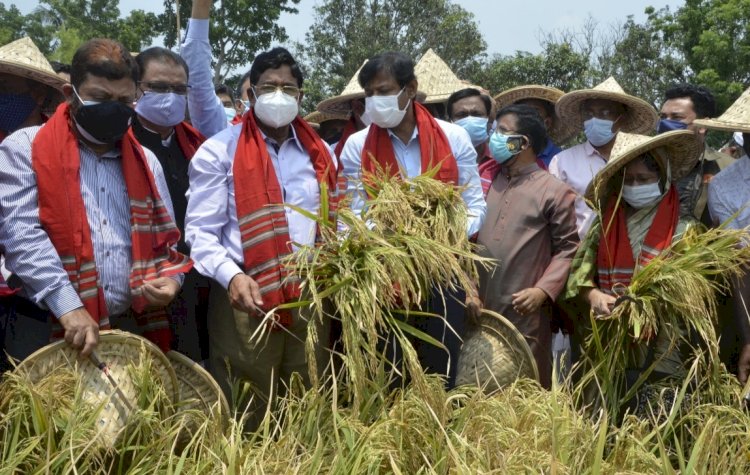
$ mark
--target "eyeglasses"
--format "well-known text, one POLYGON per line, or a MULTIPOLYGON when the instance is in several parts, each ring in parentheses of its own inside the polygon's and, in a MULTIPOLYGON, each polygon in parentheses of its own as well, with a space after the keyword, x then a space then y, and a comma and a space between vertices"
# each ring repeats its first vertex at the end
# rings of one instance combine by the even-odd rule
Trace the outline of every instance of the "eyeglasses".
POLYGON ((83 106, 87 106, 100 104, 104 102, 119 102, 125 105, 132 106, 136 103, 135 98, 131 99, 117 98, 107 98, 87 99, 83 99, 79 94, 74 85, 73 87, 73 91, 75 95, 80 102, 83 106))
POLYGON ((271 84, 266 84, 262 85, 254 86, 255 93, 256 97, 262 95, 275 93, 277 90, 281 90, 284 94, 297 98, 301 91, 298 87, 285 85, 286 86, 279 86, 271 84))
POLYGON ((186 95, 192 86, 185 84, 172 84, 161 82, 140 82, 138 83, 143 92, 167 93, 172 92, 179 95, 186 95), (147 89, 147 91, 143 89, 144 85, 147 89))

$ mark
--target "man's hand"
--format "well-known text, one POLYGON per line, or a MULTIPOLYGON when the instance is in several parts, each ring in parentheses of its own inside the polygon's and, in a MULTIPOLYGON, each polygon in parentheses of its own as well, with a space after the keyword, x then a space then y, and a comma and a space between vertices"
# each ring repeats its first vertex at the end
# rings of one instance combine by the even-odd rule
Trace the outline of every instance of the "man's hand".
POLYGON ((163 277, 144 282, 142 287, 144 296, 150 305, 154 307, 165 307, 170 304, 180 290, 180 284, 174 279, 167 277, 163 277))
POLYGON ((740 351, 738 362, 738 378, 741 384, 744 385, 747 383, 748 377, 750 374, 750 343, 748 343, 743 345, 740 351))
POLYGON ((538 311, 543 303, 547 300, 547 294, 542 290, 538 288, 526 288, 516 293, 512 294, 512 304, 516 312, 522 315, 532 314, 538 311))
POLYGON ((468 289, 467 292, 465 301, 466 313, 466 317, 469 323, 473 325, 478 325, 480 316, 482 311, 482 302, 478 295, 478 291, 475 289, 468 289))
POLYGON ((65 314, 59 317, 59 322, 65 330, 65 339, 74 349, 80 349, 80 356, 83 358, 88 357, 98 344, 99 340, 99 326, 92 318, 85 308, 81 307, 65 314))
POLYGON ((212 0, 193 0, 191 18, 196 19, 208 19, 210 11, 212 4, 212 0))
POLYGON ((263 302, 259 287, 256 281, 245 274, 239 273, 234 276, 230 282, 228 290, 230 301, 233 308, 249 313, 266 313, 262 310, 263 302))
POLYGON ((598 289, 594 288, 589 291, 587 296, 585 297, 596 317, 597 316, 608 316, 610 315, 616 301, 615 297, 604 293, 598 289))

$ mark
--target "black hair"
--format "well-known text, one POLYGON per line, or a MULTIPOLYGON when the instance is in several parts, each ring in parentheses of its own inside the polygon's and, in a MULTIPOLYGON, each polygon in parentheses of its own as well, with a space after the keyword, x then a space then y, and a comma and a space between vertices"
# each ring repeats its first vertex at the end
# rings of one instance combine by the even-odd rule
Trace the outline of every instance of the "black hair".
POLYGON ((71 72, 71 65, 57 61, 50 61, 50 64, 55 73, 65 73, 70 74, 71 72))
POLYGON ((358 77, 358 81, 361 87, 365 88, 379 72, 383 71, 391 74, 397 82, 400 88, 404 87, 410 82, 416 79, 414 71, 415 66, 413 60, 406 54, 399 52, 386 52, 370 58, 360 71, 358 77))
POLYGON ((496 118, 499 121, 501 117, 511 114, 516 117, 516 123, 515 132, 527 137, 534 152, 537 155, 543 151, 547 144, 547 132, 543 120, 536 109, 528 105, 514 104, 505 107, 498 112, 496 118))
POLYGON ((147 49, 139 53, 135 58, 140 70, 139 81, 143 76, 149 63, 153 61, 168 62, 183 68, 188 79, 189 77, 189 69, 187 64, 183 58, 178 54, 168 49, 156 46, 147 49))
POLYGON ((555 107, 553 103, 549 101, 543 99, 537 98, 524 98, 515 102, 515 104, 524 105, 529 105, 529 101, 537 101, 542 104, 548 117, 555 119, 556 116, 555 107))
POLYGON ((492 106, 491 99, 486 94, 482 94, 479 90, 472 88, 465 88, 452 93, 447 100, 446 109, 448 117, 451 119, 453 118, 453 105, 460 100, 471 97, 480 97, 485 107, 488 118, 491 113, 492 106))
POLYGON ((221 94, 224 94, 229 96, 233 104, 234 104, 235 100, 235 96, 233 91, 228 85, 224 84, 219 84, 215 86, 215 93, 217 96, 221 94))
POLYGON ((270 50, 260 53, 255 59, 252 64, 249 74, 250 81, 252 85, 256 85, 260 77, 266 70, 273 69, 277 69, 284 65, 289 66, 293 77, 297 80, 297 86, 301 88, 303 84, 303 74, 298 64, 288 50, 282 47, 277 47, 270 50))
POLYGON ((237 85, 236 96, 241 99, 243 92, 247 93, 248 97, 251 95, 245 90, 244 92, 242 89, 243 84, 247 81, 250 81, 251 84, 252 82, 250 79, 251 73, 249 69, 240 79, 237 85))
POLYGON ((117 41, 110 39, 95 38, 86 42, 77 49, 73 57, 71 67, 71 84, 77 88, 84 82, 89 74, 111 80, 117 80, 130 77, 134 83, 138 81, 139 75, 139 66, 126 47, 117 41))
POLYGON ((686 83, 681 83, 673 86, 666 90, 665 95, 665 101, 668 100, 682 98, 689 98, 692 102, 694 111, 698 119, 715 117, 716 111, 716 102, 714 97, 710 90, 705 87, 686 83))

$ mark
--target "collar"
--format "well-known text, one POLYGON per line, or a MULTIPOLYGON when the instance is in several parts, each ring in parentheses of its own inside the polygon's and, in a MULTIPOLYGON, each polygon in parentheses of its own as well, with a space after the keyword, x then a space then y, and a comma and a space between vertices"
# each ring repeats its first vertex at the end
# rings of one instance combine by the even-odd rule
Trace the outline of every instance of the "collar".
POLYGON ((596 156, 603 159, 607 162, 607 160, 604 156, 600 154, 588 140, 587 139, 584 143, 584 150, 588 156, 592 157, 596 156))
POLYGON ((541 169, 538 164, 535 162, 515 171, 514 173, 510 173, 510 170, 504 169, 507 173, 506 172, 506 176, 513 178, 531 174, 536 171, 541 169))
MULTIPOLYGON (((286 138, 285 142, 292 140, 297 146, 300 150, 304 150, 304 149, 297 136, 295 128, 293 124, 289 125, 293 136, 286 138)), ((262 135, 263 139, 267 144, 279 147, 284 144, 278 144, 276 140, 266 135, 262 129, 259 126, 258 129, 262 135)))
MULTIPOLYGON (((409 140, 409 142, 405 145, 407 145, 413 141, 414 139, 418 137, 418 127, 415 123, 415 126, 412 135, 409 140)), ((386 129, 390 137, 400 141, 400 138, 389 128, 390 129, 386 129)))
POLYGON ((133 123, 135 131, 139 129, 145 134, 147 139, 151 142, 160 142, 164 148, 169 148, 172 140, 175 134, 174 127, 169 135, 166 139, 161 139, 161 134, 155 131, 150 129, 140 120, 136 119, 133 123))

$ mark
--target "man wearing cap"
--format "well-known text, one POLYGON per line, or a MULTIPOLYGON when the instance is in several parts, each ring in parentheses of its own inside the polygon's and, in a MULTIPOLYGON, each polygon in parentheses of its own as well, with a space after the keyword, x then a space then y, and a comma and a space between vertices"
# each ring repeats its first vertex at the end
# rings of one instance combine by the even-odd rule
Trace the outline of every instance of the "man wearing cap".
POLYGON ((730 158, 710 148, 705 142, 706 128, 696 127, 693 123, 695 119, 709 118, 715 116, 716 104, 713 95, 706 87, 689 84, 678 84, 667 90, 664 95, 664 101, 661 108, 659 125, 656 132, 660 134, 667 131, 687 129, 693 131, 698 139, 704 146, 704 154, 691 172, 677 183, 677 189, 680 197, 681 211, 684 215, 691 215, 702 222, 707 226, 711 225, 710 215, 706 206, 707 198, 707 184, 719 171, 732 162, 730 158))
POLYGON ((113 40, 95 39, 82 44, 73 57, 71 83, 62 88, 67 99, 44 126, 21 129, 5 139, 0 147, 0 182, 4 191, 0 198, 4 226, 0 238, 5 246, 8 268, 18 276, 24 290, 5 344, 15 358, 23 358, 49 341, 50 337, 63 337, 86 357, 98 343, 99 329, 115 325, 138 329, 164 350, 168 350, 171 337, 165 308, 179 291, 183 276, 192 266, 188 258, 173 248, 179 240, 179 231, 174 224, 170 196, 158 158, 138 143, 130 128, 136 94, 138 67, 125 47, 113 40))
POLYGON ((575 219, 574 205, 576 194, 570 187, 540 168, 535 159, 548 142, 544 123, 534 108, 526 105, 511 105, 499 110, 497 127, 489 142, 494 160, 503 166, 503 172, 496 175, 487 196, 487 217, 477 237, 481 255, 495 259, 497 264, 489 269, 479 268, 479 297, 483 306, 501 314, 510 320, 527 340, 536 360, 541 382, 544 387, 550 387, 552 373, 551 356, 551 305, 565 286, 572 261, 579 243, 575 219))
MULTIPOLYGON (((750 229, 750 160, 747 156, 736 161, 716 175, 708 184, 708 208, 714 225, 724 224, 732 229, 750 229)), ((750 315, 747 310, 750 306, 750 272, 734 283, 733 299, 735 323, 740 336, 742 345, 738 363, 738 376, 741 383, 745 384, 750 374, 750 315)), ((695 126, 728 132, 738 131, 742 133, 743 147, 746 155, 750 155, 750 87, 717 119, 697 119, 693 122, 695 126)))
MULTIPOLYGON (((186 63, 178 54, 161 47, 153 47, 140 52, 135 58, 139 72, 136 95, 135 119, 132 125, 134 134, 139 143, 154 153, 161 164, 172 201, 175 223, 181 234, 177 249, 184 254, 190 254, 184 239, 185 233, 184 225, 187 202, 186 194, 189 186, 188 171, 189 161, 206 138, 185 121, 189 91, 189 73, 186 63)), ((181 292, 170 307, 174 339, 172 347, 198 361, 208 359, 208 347, 206 325, 206 299, 198 296, 207 296, 209 283, 194 270, 188 274, 181 292)))
POLYGON ((582 197, 594 175, 606 165, 618 131, 633 133, 648 133, 654 129, 658 120, 658 114, 651 105, 639 98, 626 94, 614 78, 610 78, 592 89, 587 89, 569 92, 561 97, 556 104, 556 112, 561 121, 571 124, 579 130, 583 128, 587 140, 558 154, 552 159, 549 169, 552 174, 571 186, 579 194, 576 203, 576 218, 580 239, 584 238, 591 224, 594 214, 582 197))
MULTIPOLYGON (((66 81, 58 77, 43 55, 29 37, 25 37, 0 47, 0 143, 10 134, 21 128, 40 125, 46 121, 45 111, 52 108, 61 96, 62 88, 66 81)), ((11 318, 14 299, 9 297, 15 292, 8 286, 7 279, 12 287, 19 285, 5 267, 4 257, 0 254, 0 372, 4 369, 6 356, 4 343, 7 318, 11 318)))
MULTIPOLYGON (((401 173, 412 178, 438 166, 435 178, 444 182, 464 187, 462 195, 468 209, 467 236, 475 235, 483 222, 486 209, 476 163, 476 152, 466 131, 459 126, 433 118, 425 107, 415 101, 418 86, 412 59, 402 53, 390 52, 372 57, 360 70, 358 80, 366 95, 366 115, 373 121, 369 127, 352 135, 347 141, 341 155, 341 159, 344 175, 347 180, 347 190, 352 198, 351 207, 356 212, 361 212, 365 205, 365 195, 361 179, 363 175, 383 169, 394 175, 401 173)), ((450 331, 446 331, 442 319, 429 318, 427 332, 439 340, 443 339, 451 354, 451 361, 455 363, 460 343, 450 331)), ((452 373, 444 364, 448 362, 436 360, 427 364, 440 373, 450 377, 452 373)), ((454 329, 464 324, 462 320, 448 322, 454 329)))
MULTIPOLYGON (((329 147, 298 114, 304 78, 299 65, 287 50, 279 47, 261 53, 255 58, 250 71, 252 108, 242 118, 241 123, 225 129, 205 142, 189 164, 190 184, 186 222, 186 237, 197 270, 217 283, 211 286, 210 311, 208 322, 210 352, 209 369, 229 398, 234 379, 251 382, 256 393, 248 424, 250 429, 258 426, 267 403, 271 405, 295 372, 306 382, 310 383, 305 343, 310 316, 306 309, 271 312, 280 305, 297 301, 301 291, 297 281, 289 278, 283 262, 298 246, 312 246, 316 240, 317 223, 284 203, 314 214, 319 211, 322 193, 326 190, 331 204, 336 206, 338 191, 337 162, 329 147), (260 340, 252 338, 256 331, 267 325, 269 330, 260 340)), ((321 326, 319 340, 327 343, 327 329, 321 326)), ((318 350, 317 362, 325 364, 327 358, 318 350)))

